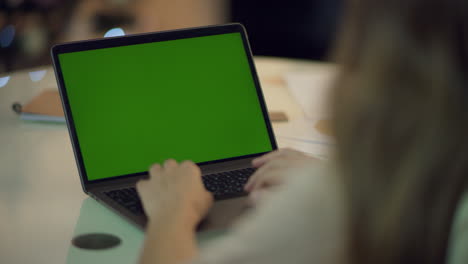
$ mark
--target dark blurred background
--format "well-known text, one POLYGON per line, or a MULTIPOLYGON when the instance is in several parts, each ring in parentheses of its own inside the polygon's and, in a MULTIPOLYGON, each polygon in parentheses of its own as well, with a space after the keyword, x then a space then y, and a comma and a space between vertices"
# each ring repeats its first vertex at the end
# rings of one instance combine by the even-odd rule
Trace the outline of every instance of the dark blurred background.
POLYGON ((342 0, 291 0, 285 1, 251 0, 232 0, 230 3, 230 20, 240 22, 244 24, 248 30, 253 52, 258 55, 288 57, 321 60, 326 59, 335 35, 341 9, 342 0))
POLYGON ((124 34, 128 34, 231 22, 240 22, 246 26, 254 55, 274 56, 321 60, 326 60, 336 32, 336 28, 342 12, 342 0, 290 0, 286 1, 258 0, 100 0, 0 0, 0 76, 7 72, 50 64, 49 50, 52 45, 60 42, 124 34))

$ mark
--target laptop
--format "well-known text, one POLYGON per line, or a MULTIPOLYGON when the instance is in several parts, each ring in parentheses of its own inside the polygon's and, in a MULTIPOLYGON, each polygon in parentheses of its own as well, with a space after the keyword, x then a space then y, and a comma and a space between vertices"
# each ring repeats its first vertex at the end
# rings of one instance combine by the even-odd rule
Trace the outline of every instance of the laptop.
POLYGON ((180 161, 191 160, 200 166, 205 187, 213 194, 216 202, 246 196, 242 188, 254 170, 251 166, 251 159, 278 148, 274 136, 244 27, 239 24, 221 25, 83 41, 55 45, 51 50, 55 72, 83 190, 87 194, 115 211, 139 227, 144 228, 147 220, 135 188, 136 181, 148 176, 148 168, 155 163, 161 163, 170 158, 180 161))

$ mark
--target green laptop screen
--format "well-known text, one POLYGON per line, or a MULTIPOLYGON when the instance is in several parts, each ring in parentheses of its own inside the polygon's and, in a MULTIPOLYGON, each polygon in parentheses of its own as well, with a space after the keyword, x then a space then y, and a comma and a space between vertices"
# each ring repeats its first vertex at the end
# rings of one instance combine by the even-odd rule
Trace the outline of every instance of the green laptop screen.
POLYGON ((240 33, 230 33, 217 35, 83 51, 59 54, 61 69, 85 169, 89 180, 95 180, 147 171, 151 164, 160 163, 169 158, 199 162, 211 161, 271 151, 272 146, 257 94, 256 89, 240 33))

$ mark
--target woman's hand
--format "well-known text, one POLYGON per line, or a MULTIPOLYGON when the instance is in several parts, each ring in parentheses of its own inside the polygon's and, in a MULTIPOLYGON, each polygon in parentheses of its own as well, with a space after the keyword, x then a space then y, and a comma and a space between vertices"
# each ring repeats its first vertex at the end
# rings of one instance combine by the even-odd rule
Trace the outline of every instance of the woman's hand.
POLYGON ((249 196, 251 203, 255 204, 265 196, 265 194, 271 191, 271 189, 284 183, 289 178, 299 174, 308 173, 312 166, 316 166, 320 162, 318 159, 308 156, 301 152, 286 148, 269 153, 253 160, 252 164, 257 170, 250 178, 245 186, 245 190, 250 193, 249 196))
POLYGON ((213 203, 213 197, 205 188, 202 181, 201 172, 198 166, 190 161, 185 161, 179 164, 174 160, 167 160, 162 167, 157 163, 151 167, 149 172, 150 176, 149 180, 142 180, 137 183, 137 189, 140 196, 146 213, 150 221, 157 216, 158 220, 162 217, 171 218, 170 221, 174 221, 179 220, 194 228, 205 215, 213 203))

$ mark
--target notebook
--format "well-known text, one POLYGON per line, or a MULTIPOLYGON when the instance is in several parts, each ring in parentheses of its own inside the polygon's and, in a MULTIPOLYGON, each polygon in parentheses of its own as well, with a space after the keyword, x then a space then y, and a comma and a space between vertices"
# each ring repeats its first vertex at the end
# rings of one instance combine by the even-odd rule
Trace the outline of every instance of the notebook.
POLYGON ((63 111, 61 104, 59 92, 55 90, 49 89, 43 91, 32 99, 32 100, 22 106, 18 104, 14 104, 13 108, 20 114, 20 118, 24 120, 33 121, 37 121, 59 123, 65 123, 65 119, 63 111))

